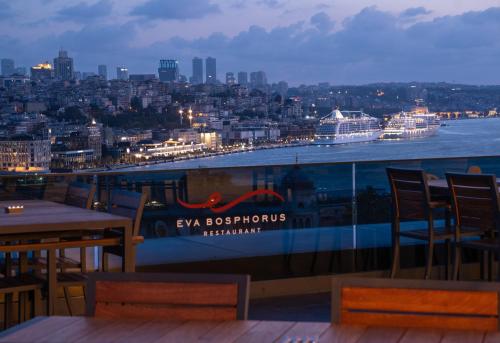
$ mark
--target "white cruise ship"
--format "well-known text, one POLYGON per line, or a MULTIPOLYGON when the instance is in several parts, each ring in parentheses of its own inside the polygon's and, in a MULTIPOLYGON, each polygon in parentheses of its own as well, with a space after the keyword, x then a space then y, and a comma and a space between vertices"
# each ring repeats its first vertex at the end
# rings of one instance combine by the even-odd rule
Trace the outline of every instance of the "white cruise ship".
POLYGON ((381 136, 382 132, 379 120, 360 111, 343 111, 335 110, 320 120, 320 124, 316 128, 315 138, 314 143, 320 145, 342 144, 360 142, 364 142, 376 140, 381 136))
POLYGON ((403 139, 425 137, 435 134, 440 126, 440 118, 434 113, 429 113, 427 108, 420 108, 411 112, 402 112, 392 117, 385 128, 383 136, 384 139, 403 139))

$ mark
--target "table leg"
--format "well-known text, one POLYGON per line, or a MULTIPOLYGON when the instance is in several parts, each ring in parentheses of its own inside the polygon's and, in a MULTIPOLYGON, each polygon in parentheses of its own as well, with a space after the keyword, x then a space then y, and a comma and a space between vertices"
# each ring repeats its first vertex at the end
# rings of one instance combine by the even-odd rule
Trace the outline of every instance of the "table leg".
POLYGON ((47 279, 48 285, 47 308, 47 315, 50 316, 55 314, 55 305, 57 294, 57 274, 56 255, 55 257, 56 251, 53 249, 49 249, 47 252, 47 279))
POLYGON ((124 237, 123 238, 123 249, 122 272, 134 272, 135 266, 132 241, 132 225, 128 225, 123 228, 124 237))

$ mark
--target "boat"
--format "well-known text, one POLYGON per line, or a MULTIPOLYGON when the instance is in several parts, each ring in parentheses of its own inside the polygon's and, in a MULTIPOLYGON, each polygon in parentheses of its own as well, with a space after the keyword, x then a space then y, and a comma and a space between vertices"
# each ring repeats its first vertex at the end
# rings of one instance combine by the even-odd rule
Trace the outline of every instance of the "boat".
POLYGON ((367 142, 377 140, 383 132, 381 128, 379 119, 373 117, 360 111, 341 111, 337 109, 326 116, 320 119, 320 123, 316 128, 314 144, 319 145, 348 144, 346 143, 367 142))
POLYGON ((382 139, 406 139, 423 137, 427 137, 435 134, 441 125, 439 117, 434 113, 429 113, 427 108, 421 108, 408 112, 402 112, 392 117, 385 128, 382 139))

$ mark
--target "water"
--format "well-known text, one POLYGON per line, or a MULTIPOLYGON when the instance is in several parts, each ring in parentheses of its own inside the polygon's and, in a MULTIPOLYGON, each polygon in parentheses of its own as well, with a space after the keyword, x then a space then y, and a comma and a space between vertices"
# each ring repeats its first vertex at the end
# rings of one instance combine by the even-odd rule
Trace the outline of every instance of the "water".
POLYGON ((131 168, 133 170, 188 169, 193 168, 266 165, 293 164, 297 158, 299 163, 345 162, 356 161, 393 160, 424 158, 488 156, 500 154, 500 118, 489 118, 472 120, 447 121, 445 126, 440 128, 435 136, 406 140, 384 140, 371 142, 328 146, 307 146, 262 150, 181 161, 131 168))

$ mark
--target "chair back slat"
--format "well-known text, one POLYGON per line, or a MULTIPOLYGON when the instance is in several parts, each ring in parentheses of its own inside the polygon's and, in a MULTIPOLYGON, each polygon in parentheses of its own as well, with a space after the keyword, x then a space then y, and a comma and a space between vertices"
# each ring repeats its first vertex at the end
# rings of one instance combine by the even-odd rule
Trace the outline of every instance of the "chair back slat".
POLYGON ((146 195, 139 193, 130 191, 120 190, 113 190, 111 194, 111 204, 109 212, 116 215, 127 217, 132 219, 134 223, 133 230, 133 235, 135 236, 139 235, 141 221, 144 208, 146 200, 146 195))
POLYGON ((498 226, 499 202, 498 186, 494 175, 480 174, 459 174, 449 173, 446 175, 453 203, 453 208, 458 228, 465 228, 481 230, 493 230, 498 226))
POLYGON ((464 330, 498 331, 499 327, 499 297, 500 285, 486 283, 419 280, 406 280, 362 278, 334 278, 332 290, 332 322, 338 324, 414 328, 442 329, 451 330, 457 329, 464 330))
POLYGON ((248 304, 249 276, 243 275, 187 274, 124 273, 93 273, 89 276, 87 315, 106 318, 132 318, 155 319, 184 320, 227 320, 246 319, 248 304))
POLYGON ((80 183, 74 182, 76 183, 71 183, 68 187, 64 203, 68 205, 82 208, 91 209, 96 189, 94 185, 84 183, 80 183))
POLYGON ((398 169, 394 168, 387 168, 387 172, 391 189, 391 193, 393 206, 393 210, 396 216, 401 219, 416 219, 414 220, 426 219, 429 211, 430 194, 425 173, 421 170, 398 169))

